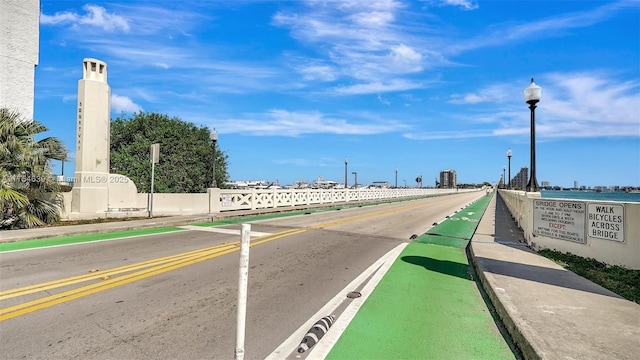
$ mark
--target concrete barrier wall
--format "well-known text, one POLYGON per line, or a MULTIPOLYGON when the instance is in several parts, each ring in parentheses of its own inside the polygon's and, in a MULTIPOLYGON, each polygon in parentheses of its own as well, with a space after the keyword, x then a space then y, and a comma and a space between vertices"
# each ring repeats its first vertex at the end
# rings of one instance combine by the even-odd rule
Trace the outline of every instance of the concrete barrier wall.
MULTIPOLYGON (((181 215, 204 214, 209 213, 209 197, 207 193, 153 193, 153 215, 181 215)), ((137 200, 138 208, 146 212, 148 209, 149 194, 143 193, 137 193, 137 200)))
POLYGON ((640 203, 628 202, 541 198, 539 193, 527 193, 522 191, 504 190, 498 191, 519 227, 523 230, 526 242, 533 248, 537 250, 546 248, 563 252, 568 252, 586 258, 592 258, 611 265, 619 265, 632 269, 640 269, 640 203), (619 210, 623 209, 624 215, 613 220, 620 224, 618 220, 622 219, 622 227, 612 235, 623 237, 623 241, 606 239, 592 236, 593 231, 603 227, 601 221, 593 217, 592 209, 604 209, 606 219, 620 214, 619 210), (566 209, 566 219, 555 217, 558 221, 545 222, 546 216, 555 216, 554 211, 546 211, 541 205, 547 200, 554 202, 554 206, 561 206, 571 205, 574 209, 566 209), (541 235, 541 227, 553 226, 557 222, 560 228, 565 222, 569 228, 578 229, 577 233, 584 236, 575 236, 576 232, 570 232, 566 235, 560 234, 549 236, 541 235), (580 209, 584 210, 584 225, 580 224, 580 209), (610 209, 615 209, 614 214, 605 213, 610 209), (584 226, 582 232, 578 231, 584 226))

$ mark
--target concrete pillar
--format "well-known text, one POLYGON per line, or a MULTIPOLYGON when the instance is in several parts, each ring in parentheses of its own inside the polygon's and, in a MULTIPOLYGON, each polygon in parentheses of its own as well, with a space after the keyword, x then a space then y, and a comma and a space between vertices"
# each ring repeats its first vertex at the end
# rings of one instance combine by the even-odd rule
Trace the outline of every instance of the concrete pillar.
POLYGON ((76 161, 72 194, 71 213, 96 213, 108 211, 109 191, 108 193, 110 158, 110 88, 107 82, 107 66, 105 62, 95 59, 85 58, 83 62, 83 77, 78 83, 77 124, 76 151, 76 161))
POLYGON ((219 188, 208 188, 207 191, 209 199, 209 213, 212 214, 218 213, 220 212, 222 207, 221 204, 221 192, 219 188))

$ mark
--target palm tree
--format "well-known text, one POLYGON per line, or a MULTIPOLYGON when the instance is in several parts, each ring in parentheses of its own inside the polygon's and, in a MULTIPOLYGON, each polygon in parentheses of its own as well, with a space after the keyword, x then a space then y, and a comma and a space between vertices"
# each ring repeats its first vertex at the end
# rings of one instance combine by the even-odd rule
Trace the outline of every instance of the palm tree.
POLYGON ((20 113, 4 108, 0 108, 0 210, 0 229, 10 229, 34 227, 59 220, 59 200, 58 185, 54 177, 49 160, 55 159, 60 160, 66 158, 66 148, 57 138, 49 137, 36 141, 35 136, 49 130, 43 124, 36 121, 22 119, 20 113))

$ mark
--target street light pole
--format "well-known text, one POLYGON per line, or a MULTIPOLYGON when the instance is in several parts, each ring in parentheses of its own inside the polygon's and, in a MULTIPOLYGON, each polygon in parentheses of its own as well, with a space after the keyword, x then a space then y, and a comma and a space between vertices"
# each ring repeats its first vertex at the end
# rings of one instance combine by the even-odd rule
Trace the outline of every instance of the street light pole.
POLYGON ((355 183, 354 185, 354 189, 357 189, 358 184, 357 179, 357 172, 352 172, 352 173, 354 176, 355 183))
POLYGON ((508 189, 511 190, 511 169, 510 162, 512 154, 512 152, 510 148, 509 148, 507 152, 508 162, 508 177, 509 175, 508 182, 508 189))
POLYGON ((525 101, 529 104, 530 114, 530 148, 531 146, 530 155, 531 176, 527 185, 526 190, 528 192, 538 192, 539 188, 536 176, 535 131, 535 108, 540 99, 542 90, 540 86, 535 85, 533 77, 529 86, 524 91, 525 101))
POLYGON ((344 181, 344 186, 346 190, 348 187, 348 159, 349 158, 345 157, 344 162, 345 166, 344 181))
POLYGON ((503 173, 502 177, 503 181, 502 180, 503 184, 502 183, 504 189, 505 185, 505 174, 506 166, 503 165, 503 173))
POLYGON ((212 175, 213 175, 212 180, 210 187, 213 188, 217 188, 216 177, 216 148, 216 144, 218 137, 216 130, 214 129, 210 134, 210 138, 212 141, 213 147, 213 151, 212 162, 213 166, 212 175))
POLYGON ((397 188, 398 187, 397 183, 398 179, 398 169, 396 166, 395 171, 395 188, 397 188))

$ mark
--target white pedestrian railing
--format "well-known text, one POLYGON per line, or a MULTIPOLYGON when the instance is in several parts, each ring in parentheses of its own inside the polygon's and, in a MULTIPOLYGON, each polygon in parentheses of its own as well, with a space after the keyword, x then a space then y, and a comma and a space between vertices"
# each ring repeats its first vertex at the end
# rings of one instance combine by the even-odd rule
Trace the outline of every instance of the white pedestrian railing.
POLYGON ((418 188, 398 189, 366 189, 361 189, 209 189, 211 212, 242 210, 251 210, 268 208, 291 207, 308 205, 368 201, 416 197, 435 196, 459 192, 477 191, 477 189, 422 189, 418 188))

